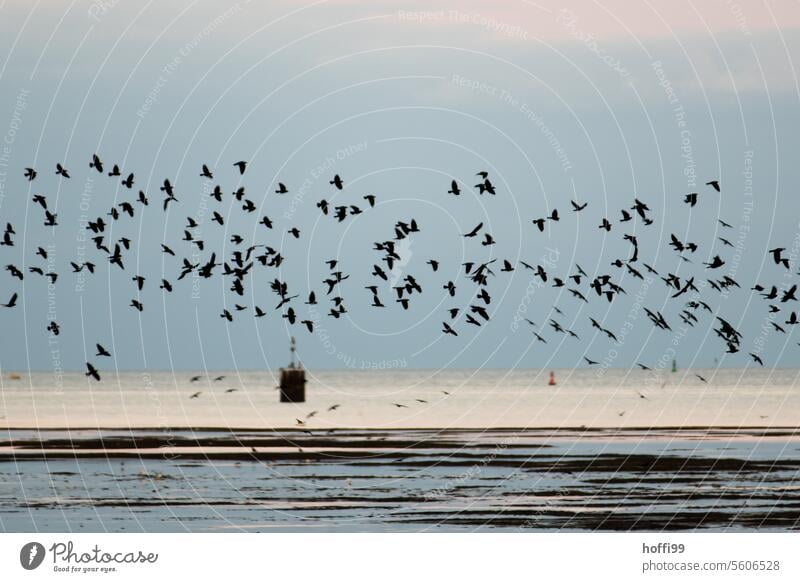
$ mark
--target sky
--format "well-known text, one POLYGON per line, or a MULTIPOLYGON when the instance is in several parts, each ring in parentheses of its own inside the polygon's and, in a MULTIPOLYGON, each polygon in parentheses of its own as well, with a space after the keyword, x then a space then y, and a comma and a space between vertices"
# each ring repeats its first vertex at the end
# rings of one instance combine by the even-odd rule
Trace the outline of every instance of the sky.
POLYGON ((288 337, 295 335, 302 363, 315 368, 571 367, 584 365, 584 355, 606 367, 685 365, 746 366, 752 350, 770 366, 797 366, 797 334, 775 332, 766 305, 748 289, 755 284, 789 286, 794 275, 773 264, 766 251, 780 245, 792 259, 800 248, 799 83, 793 55, 800 54, 800 6, 795 2, 589 2, 369 2, 365 0, 256 2, 4 1, 0 8, 0 224, 13 223, 17 245, 0 248, 1 264, 50 267, 61 275, 53 287, 31 273, 21 282, 0 274, 0 301, 19 291, 19 307, 0 311, 0 369, 53 371, 82 369, 99 341, 114 354, 106 369, 272 369, 288 361, 288 337), (702 262, 719 253, 742 288, 724 296, 705 288, 700 296, 745 335, 741 354, 726 355, 707 314, 694 329, 678 326, 681 304, 659 279, 640 281, 610 265, 631 252, 625 232, 637 235, 641 259, 663 273, 707 279, 702 262), (175 281, 180 259, 195 251, 181 240, 188 215, 198 220, 206 249, 228 257, 233 233, 280 250, 287 259, 280 269, 255 269, 242 299, 230 294, 230 278, 175 281), (421 230, 398 244, 402 261, 391 277, 415 276, 425 288, 406 311, 393 301, 392 289, 380 287, 387 309, 370 308, 371 267, 381 259, 372 242, 393 238, 395 222, 414 218, 421 230), (593 297, 587 305, 561 289, 539 284, 518 264, 521 259, 566 279, 579 265, 592 276, 611 272, 628 293, 611 303, 593 297), (106 239, 131 238, 125 272, 115 268, 87 237, 86 220, 106 215, 112 205, 132 199, 140 188, 152 201, 132 218, 113 222, 106 239), (457 321, 458 337, 441 334, 448 308, 473 305, 476 287, 464 278, 462 262, 499 259, 489 283, 491 320, 479 328, 457 321), (295 305, 298 313, 317 322, 314 335, 282 318, 268 284, 276 278, 287 281, 292 294, 317 290, 320 306, 295 305), (347 279, 341 286, 349 313, 338 319, 327 316, 326 260, 336 258, 347 279), (375 194, 377 206, 340 224, 319 212, 317 200, 365 206, 364 194, 375 194), (655 224, 616 224, 609 234, 597 228, 604 216, 615 222, 636 197, 649 204, 655 224), (94 152, 137 178, 133 191, 87 167, 94 152), (207 163, 224 192, 225 227, 209 222, 218 205, 206 195, 209 182, 198 175, 207 163), (682 262, 667 244, 671 232, 700 246, 691 263, 682 262), (32 196, 43 193, 58 214, 59 227, 46 227, 32 196), (252 217, 239 212, 230 193, 242 185, 259 209, 252 217), (481 221, 497 242, 489 248, 462 236, 481 221), (479 196, 473 186, 478 171, 488 171, 498 194, 479 196), (641 307, 663 311, 674 331, 654 330, 641 307), (162 212, 160 185, 168 177, 180 202, 162 212), (556 208, 562 217, 540 234, 531 222, 556 208), (623 339, 616 345, 590 327, 591 316, 623 339), (94 276, 71 274, 71 261, 97 263, 94 276), (581 336, 579 341, 547 329, 551 317, 581 336), (249 306, 229 324, 219 314, 237 302, 249 306), (440 286, 455 280, 460 295, 451 301, 440 286), (524 318, 532 319, 549 343, 537 342, 524 318), (70 181, 53 174, 57 161, 71 170, 70 181), (157 289, 162 276, 175 283, 172 295, 157 289), (148 278, 139 296, 131 279, 136 273, 148 278), (465 190, 459 198, 446 193, 455 178, 465 190), (701 193, 692 209, 681 201, 688 192, 701 193), (341 193, 328 183, 336 173, 346 181, 341 193), (256 223, 264 213, 275 222, 271 232, 256 223), (63 328, 56 338, 45 329, 52 318, 63 328), (251 164, 243 177, 231 165, 240 159, 251 164), (36 167, 40 177, 28 184, 22 170, 36 167), (571 213, 570 200, 589 203, 584 212, 571 213), (519 268, 513 273, 498 272, 504 258, 519 268), (160 253, 161 242, 177 250, 177 259, 160 253), (34 255, 39 245, 49 250, 48 264, 34 255), (128 305, 137 295, 146 308, 141 314, 128 305), (269 312, 265 318, 252 317, 253 304, 269 312), (278 181, 287 184, 289 194, 274 194, 278 181), (297 241, 286 232, 295 225, 302 233, 297 241), (719 178, 722 193, 704 185, 719 178), (736 248, 720 248, 719 235, 736 248), (717 218, 733 225, 723 233, 717 218), (436 274, 425 262, 440 261, 436 274))

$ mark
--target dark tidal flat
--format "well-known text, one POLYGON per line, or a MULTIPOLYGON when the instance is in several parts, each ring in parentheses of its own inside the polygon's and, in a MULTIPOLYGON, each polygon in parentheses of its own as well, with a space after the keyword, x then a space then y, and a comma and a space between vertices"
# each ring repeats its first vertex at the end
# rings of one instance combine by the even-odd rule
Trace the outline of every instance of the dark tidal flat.
POLYGON ((7 532, 56 531, 100 532, 331 531, 688 531, 791 531, 800 525, 798 482, 800 443, 793 428, 697 429, 481 429, 191 430, 52 430, 4 429, 0 434, 0 530, 7 532))

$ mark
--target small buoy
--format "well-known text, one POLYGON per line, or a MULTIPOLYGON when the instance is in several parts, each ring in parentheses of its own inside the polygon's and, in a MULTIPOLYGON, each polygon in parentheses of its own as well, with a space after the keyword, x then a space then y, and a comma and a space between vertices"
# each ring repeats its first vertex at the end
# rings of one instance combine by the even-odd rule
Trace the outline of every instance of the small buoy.
POLYGON ((548 384, 550 386, 554 386, 556 385, 556 381, 554 376, 554 372, 552 371, 551 370, 548 384))

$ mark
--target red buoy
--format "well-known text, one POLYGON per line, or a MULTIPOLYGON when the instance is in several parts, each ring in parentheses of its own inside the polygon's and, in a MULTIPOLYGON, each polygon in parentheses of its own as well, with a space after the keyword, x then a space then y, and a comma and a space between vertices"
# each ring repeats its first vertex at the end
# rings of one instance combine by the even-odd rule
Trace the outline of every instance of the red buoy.
POLYGON ((550 386, 554 386, 556 385, 556 381, 554 376, 554 372, 552 371, 551 370, 548 384, 550 386))

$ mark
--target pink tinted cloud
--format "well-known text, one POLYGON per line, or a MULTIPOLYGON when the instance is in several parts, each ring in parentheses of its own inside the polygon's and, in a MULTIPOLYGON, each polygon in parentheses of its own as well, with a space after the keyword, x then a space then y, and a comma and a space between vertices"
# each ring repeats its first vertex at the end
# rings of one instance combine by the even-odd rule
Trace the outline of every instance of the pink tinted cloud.
MULTIPOLYGON (((521 28, 530 37, 552 42, 567 41, 573 37, 567 27, 560 26, 568 14, 596 39, 638 39, 643 40, 690 34, 718 34, 737 31, 748 35, 769 30, 800 28, 800 3, 796 0, 548 0, 445 0, 437 2, 411 2, 402 0, 374 3, 363 0, 331 0, 334 4, 349 9, 379 9, 382 13, 394 12, 400 14, 426 13, 432 17, 422 19, 425 26, 449 27, 458 24, 460 18, 468 21, 472 17, 499 24, 521 28)), ((498 29, 495 34, 502 35, 503 31, 498 29)))

